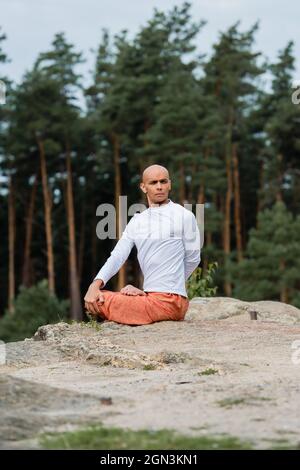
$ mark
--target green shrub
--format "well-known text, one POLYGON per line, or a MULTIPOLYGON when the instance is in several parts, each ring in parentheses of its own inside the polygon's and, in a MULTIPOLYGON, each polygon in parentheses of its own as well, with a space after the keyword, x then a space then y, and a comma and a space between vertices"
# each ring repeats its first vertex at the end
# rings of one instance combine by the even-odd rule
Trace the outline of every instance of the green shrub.
POLYGON ((22 340, 27 337, 31 337, 36 331, 39 326, 46 324, 58 322, 66 318, 68 307, 69 309, 69 300, 60 300, 54 295, 49 292, 47 280, 43 280, 28 289, 21 285, 19 293, 14 302, 14 313, 9 313, 7 309, 4 315, 0 321, 0 339, 6 342, 22 340))
POLYGON ((135 450, 139 449, 146 450, 164 449, 181 450, 208 450, 212 449, 216 450, 223 449, 253 449, 253 443, 249 441, 242 441, 237 437, 225 434, 219 435, 185 435, 169 429, 152 430, 142 429, 137 430, 125 429, 114 427, 106 427, 100 424, 61 433, 51 433, 43 434, 40 438, 40 444, 43 449, 56 449, 93 450, 110 449, 135 450))
POLYGON ((212 287, 213 281, 213 275, 218 265, 217 261, 212 263, 209 263, 206 275, 204 277, 202 267, 198 267, 192 274, 189 278, 187 282, 187 291, 189 299, 191 299, 194 297, 209 297, 215 295, 217 290, 217 286, 212 287))

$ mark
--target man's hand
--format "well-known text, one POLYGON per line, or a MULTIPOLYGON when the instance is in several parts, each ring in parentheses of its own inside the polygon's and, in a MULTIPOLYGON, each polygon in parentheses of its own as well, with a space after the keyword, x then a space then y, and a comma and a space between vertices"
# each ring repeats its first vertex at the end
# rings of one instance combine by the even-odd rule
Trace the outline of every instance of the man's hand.
POLYGON ((99 304, 103 304, 104 302, 104 297, 100 289, 103 285, 104 283, 101 279, 97 279, 91 283, 86 294, 84 298, 85 304, 85 309, 90 313, 96 315, 101 313, 99 306, 99 304))

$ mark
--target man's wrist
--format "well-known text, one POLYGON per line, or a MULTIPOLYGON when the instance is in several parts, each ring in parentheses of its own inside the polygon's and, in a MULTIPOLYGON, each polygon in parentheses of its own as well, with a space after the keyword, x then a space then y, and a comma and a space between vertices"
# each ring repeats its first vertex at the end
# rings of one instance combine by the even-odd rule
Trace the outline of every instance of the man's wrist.
POLYGON ((104 284, 104 281, 101 279, 94 279, 92 283, 93 284, 97 285, 100 289, 104 284))

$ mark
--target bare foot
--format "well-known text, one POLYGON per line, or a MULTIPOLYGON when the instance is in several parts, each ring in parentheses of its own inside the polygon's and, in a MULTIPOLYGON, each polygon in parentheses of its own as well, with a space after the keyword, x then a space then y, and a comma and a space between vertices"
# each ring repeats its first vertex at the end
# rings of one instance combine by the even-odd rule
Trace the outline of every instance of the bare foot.
POLYGON ((143 291, 139 289, 132 285, 128 284, 120 290, 121 293, 125 295, 145 295, 147 294, 143 291))

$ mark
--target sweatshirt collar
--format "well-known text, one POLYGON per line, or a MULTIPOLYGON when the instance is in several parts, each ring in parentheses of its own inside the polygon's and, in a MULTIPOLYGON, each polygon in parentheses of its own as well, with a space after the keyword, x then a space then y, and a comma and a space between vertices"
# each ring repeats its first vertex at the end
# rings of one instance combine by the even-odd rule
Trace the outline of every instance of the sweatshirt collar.
POLYGON ((161 210, 165 208, 170 207, 173 203, 173 201, 169 198, 168 197, 168 202, 164 204, 155 206, 151 206, 147 209, 154 210, 161 210))

